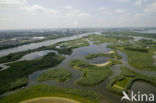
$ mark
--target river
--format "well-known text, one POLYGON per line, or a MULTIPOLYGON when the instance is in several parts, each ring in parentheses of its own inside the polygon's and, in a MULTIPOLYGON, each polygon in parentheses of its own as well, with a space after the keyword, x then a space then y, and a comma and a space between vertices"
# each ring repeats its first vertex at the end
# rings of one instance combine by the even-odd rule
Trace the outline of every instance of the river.
POLYGON ((7 49, 0 50, 0 57, 7 55, 11 53, 13 53, 23 51, 30 49, 35 49, 40 47, 45 46, 51 45, 59 42, 71 40, 77 39, 91 34, 102 34, 99 32, 90 32, 88 33, 84 33, 79 35, 75 35, 73 36, 60 38, 53 40, 49 40, 42 42, 37 43, 33 43, 25 45, 20 46, 7 49))

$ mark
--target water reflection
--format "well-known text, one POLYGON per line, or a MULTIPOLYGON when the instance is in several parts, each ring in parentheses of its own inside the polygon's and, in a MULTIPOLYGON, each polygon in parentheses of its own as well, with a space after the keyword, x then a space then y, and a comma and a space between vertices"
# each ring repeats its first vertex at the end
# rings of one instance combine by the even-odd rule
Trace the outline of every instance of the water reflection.
POLYGON ((56 51, 52 50, 46 50, 44 51, 39 51, 28 54, 22 57, 20 60, 31 60, 39 58, 51 52, 58 53, 56 51))

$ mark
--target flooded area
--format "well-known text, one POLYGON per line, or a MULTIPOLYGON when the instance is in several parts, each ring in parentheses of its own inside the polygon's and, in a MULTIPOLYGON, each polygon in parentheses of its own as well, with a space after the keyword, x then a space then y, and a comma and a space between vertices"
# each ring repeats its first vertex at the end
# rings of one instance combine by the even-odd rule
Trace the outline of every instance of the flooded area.
POLYGON ((39 51, 28 54, 24 56, 20 59, 21 61, 24 60, 31 60, 36 59, 48 54, 48 53, 52 52, 57 53, 56 51, 50 50, 46 50, 44 51, 39 51))
MULTIPOLYGON (((113 73, 112 75, 108 77, 105 81, 95 86, 84 86, 78 85, 74 82, 82 76, 82 72, 73 68, 70 67, 68 62, 74 59, 80 59, 85 61, 91 63, 99 64, 107 62, 107 60, 110 58, 106 57, 98 57, 94 59, 90 60, 86 60, 85 57, 87 54, 92 53, 105 53, 111 51, 111 49, 106 47, 110 43, 99 44, 101 45, 95 45, 91 42, 89 42, 90 44, 90 46, 82 47, 75 49, 74 49, 72 54, 70 55, 63 55, 65 56, 65 60, 62 61, 62 63, 55 67, 53 68, 66 68, 71 71, 72 75, 71 79, 65 82, 58 82, 54 80, 51 80, 43 82, 38 82, 37 79, 41 74, 47 71, 52 68, 48 68, 43 70, 37 71, 29 75, 28 78, 29 82, 27 86, 23 87, 24 88, 30 87, 39 84, 45 84, 52 85, 65 88, 70 88, 86 90, 94 91, 101 94, 105 97, 111 100, 116 103, 120 103, 121 96, 111 92, 106 88, 106 85, 110 82, 112 78, 120 74, 120 66, 125 66, 136 72, 141 73, 148 76, 155 76, 156 74, 156 72, 152 71, 145 71, 139 70, 133 67, 128 64, 128 57, 122 52, 118 50, 119 55, 121 55, 123 64, 119 65, 113 65, 111 69, 112 69, 113 73)), ((156 93, 156 91, 155 87, 148 83, 138 81, 134 83, 132 87, 132 90, 136 91, 140 90, 139 91, 143 92, 147 91, 151 93, 156 93)), ((46 51, 41 51, 28 54, 22 57, 20 60, 30 60, 38 58, 43 56, 49 53, 49 52, 53 52, 57 53, 56 51, 50 50, 44 50, 46 51)), ((21 87, 20 89, 10 92, 7 93, 3 95, 0 96, 2 96, 10 94, 22 89, 21 87)), ((20 47, 23 48, 25 47, 20 47)), ((63 40, 65 40, 64 38, 63 40)), ((50 42, 49 43, 50 45, 50 42)), ((1 55, 2 57, 2 54, 1 55)))
POLYGON ((143 33, 147 33, 156 34, 156 29, 151 29, 147 30, 138 31, 136 32, 143 33))
POLYGON ((156 95, 156 88, 152 85, 146 82, 142 81, 137 81, 133 83, 131 90, 135 92, 139 91, 143 93, 151 94, 151 93, 156 95))

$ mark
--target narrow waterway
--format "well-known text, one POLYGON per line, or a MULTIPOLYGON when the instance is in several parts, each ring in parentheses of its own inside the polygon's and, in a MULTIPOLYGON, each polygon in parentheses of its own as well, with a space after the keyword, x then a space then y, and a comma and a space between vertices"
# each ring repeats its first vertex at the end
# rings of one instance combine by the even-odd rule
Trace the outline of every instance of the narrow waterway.
MULTIPOLYGON (((89 53, 99 53, 108 52, 112 49, 108 48, 107 47, 108 43, 101 44, 99 45, 95 45, 91 42, 89 42, 90 44, 90 46, 77 48, 78 49, 74 49, 73 53, 70 55, 63 55, 66 57, 64 61, 59 65, 53 68, 61 68, 61 67, 69 69, 72 73, 72 78, 69 80, 65 82, 59 82, 52 80, 47 81, 43 82, 39 82, 38 83, 37 78, 44 72, 52 68, 48 68, 40 71, 37 71, 33 73, 28 76, 29 82, 27 86, 11 92, 6 93, 0 96, 5 96, 16 92, 24 88, 26 88, 39 84, 45 84, 52 85, 60 87, 67 88, 81 89, 94 91, 103 95, 107 98, 111 100, 112 100, 113 103, 120 103, 120 98, 122 97, 118 95, 113 93, 106 89, 106 85, 110 82, 112 78, 120 74, 120 66, 126 66, 130 69, 148 76, 155 75, 156 75, 156 72, 150 71, 144 71, 136 69, 129 65, 127 59, 128 59, 126 55, 120 51, 117 52, 123 57, 122 60, 123 64, 121 65, 115 65, 111 68, 113 72, 113 74, 107 78, 104 82, 98 85, 94 86, 81 86, 74 83, 74 81, 81 77, 82 76, 82 72, 73 68, 69 67, 69 61, 75 59, 81 59, 88 62, 93 63, 99 63, 106 62, 108 58, 100 57, 101 58, 96 58, 92 60, 87 60, 83 57, 89 53)), ((47 53, 51 52, 49 51, 39 51, 41 52, 32 53, 24 56, 22 59, 31 60, 29 59, 34 59, 38 57, 43 56, 47 53), (39 53, 40 55, 36 54, 39 53), (31 56, 31 57, 28 56, 32 55, 31 56)), ((148 85, 144 85, 147 87, 142 86, 142 89, 140 90, 144 90, 144 88, 148 88, 154 91, 150 84, 148 85)), ((133 84, 132 91, 134 88, 139 88, 140 85, 135 85, 139 82, 133 84)), ((50 51, 53 52, 55 51, 50 51)))

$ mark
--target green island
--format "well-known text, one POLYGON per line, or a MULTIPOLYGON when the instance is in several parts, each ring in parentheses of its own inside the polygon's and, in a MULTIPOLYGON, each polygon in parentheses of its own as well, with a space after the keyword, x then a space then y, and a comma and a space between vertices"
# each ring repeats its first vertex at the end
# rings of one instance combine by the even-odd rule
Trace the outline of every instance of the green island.
POLYGON ((72 67, 81 71, 83 71, 83 73, 82 77, 77 80, 76 81, 77 84, 89 86, 90 85, 95 85, 100 83, 104 81, 108 76, 112 74, 112 72, 110 68, 108 67, 110 66, 96 66, 91 64, 78 59, 76 59, 71 61, 70 61, 69 65, 72 67))
POLYGON ((95 35, 90 35, 86 38, 89 38, 87 39, 93 42, 95 44, 109 43, 112 42, 113 43, 117 43, 120 39, 120 41, 125 42, 127 43, 129 40, 133 40, 133 37, 129 37, 124 35, 120 36, 121 35, 112 35, 108 33, 109 34, 105 33, 102 33, 102 35, 97 35, 93 34, 95 35))
POLYGON ((69 70, 64 68, 60 68, 54 69, 53 68, 43 73, 38 77, 38 81, 43 82, 41 81, 54 80, 63 82, 69 80, 72 75, 70 71, 69 70))
POLYGON ((60 42, 55 45, 60 47, 58 48, 72 48, 72 49, 86 46, 89 46, 89 44, 86 38, 78 38, 80 39, 66 41, 60 42))
POLYGON ((107 59, 109 60, 105 63, 99 64, 94 64, 92 65, 101 66, 111 66, 117 64, 121 64, 123 63, 119 60, 123 57, 121 56, 116 52, 118 51, 111 50, 113 51, 109 51, 108 53, 100 53, 88 54, 84 57, 87 59, 93 59, 99 57, 108 57, 111 59, 107 59))
POLYGON ((140 73, 135 72, 126 67, 121 67, 121 71, 120 75, 117 76, 113 78, 109 84, 107 86, 108 89, 113 92, 120 94, 122 94, 122 92, 123 90, 127 92, 131 89, 131 87, 135 81, 144 81, 151 84, 156 86, 156 77, 149 77, 144 75, 140 73))
POLYGON ((126 37, 123 39, 128 38, 130 38, 126 40, 129 40, 133 38, 129 36, 143 37, 147 38, 145 37, 155 39, 156 38, 155 34, 149 33, 143 33, 135 32, 127 30, 122 30, 120 31, 110 31, 106 32, 108 31, 104 32, 103 33, 103 34, 111 36, 122 37, 126 37))
POLYGON ((115 48, 120 50, 128 56, 128 62, 129 64, 137 69, 143 70, 156 71, 156 65, 153 65, 154 60, 153 56, 155 53, 155 49, 151 47, 149 48, 138 47, 131 45, 132 46, 118 45, 108 45, 109 48, 115 48))
POLYGON ((112 73, 111 69, 110 69, 112 65, 118 64, 122 64, 122 62, 118 60, 122 58, 119 54, 116 53, 118 52, 112 51, 111 51, 107 53, 90 54, 89 54, 84 57, 87 59, 92 59, 96 58, 100 56, 109 57, 111 57, 111 59, 109 59, 106 63, 100 64, 93 64, 77 59, 70 61, 69 65, 72 67, 81 71, 83 71, 83 73, 82 77, 77 80, 76 81, 77 84, 84 85, 95 85, 100 83, 104 81, 108 76, 112 74, 112 73))
POLYGON ((54 53, 50 53, 44 56, 44 57, 33 60, 27 61, 20 61, 9 64, 10 68, 7 69, 0 72, 0 94, 10 90, 12 90, 25 85, 28 83, 28 78, 27 80, 28 75, 34 72, 39 70, 48 68, 49 67, 55 66, 62 62, 63 59, 64 61, 64 57, 60 55, 58 55, 54 53))
POLYGON ((20 91, 8 96, 4 97, 0 99, 0 103, 17 103, 27 100, 39 97, 62 97, 72 99, 80 102, 81 103, 100 103, 100 98, 105 98, 99 94, 98 94, 94 92, 83 90, 71 89, 55 87, 56 86, 42 85, 38 85, 28 88, 26 88, 20 91))
POLYGON ((92 54, 88 54, 84 57, 87 59, 93 59, 99 57, 109 57, 113 59, 121 59, 123 57, 119 55, 116 51, 112 50, 112 51, 107 52, 109 53, 98 53, 92 54))
POLYGON ((86 38, 89 38, 87 39, 91 41, 95 44, 100 44, 108 42, 117 42, 117 40, 116 39, 111 37, 107 37, 103 35, 98 35, 92 34, 94 35, 90 35, 86 38))

